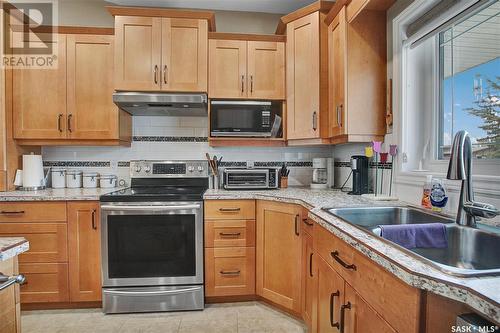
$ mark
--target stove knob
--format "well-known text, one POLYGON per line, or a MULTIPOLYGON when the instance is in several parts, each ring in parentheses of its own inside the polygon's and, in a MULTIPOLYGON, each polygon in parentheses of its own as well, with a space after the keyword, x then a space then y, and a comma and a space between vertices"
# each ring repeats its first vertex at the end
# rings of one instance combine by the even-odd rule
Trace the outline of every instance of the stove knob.
POLYGON ((137 173, 141 172, 141 166, 140 165, 136 165, 134 171, 137 173))
POLYGON ((151 171, 151 166, 147 165, 144 167, 144 171, 147 173, 150 173, 151 171))
POLYGON ((203 166, 198 166, 198 168, 197 168, 200 173, 204 171, 204 170, 203 166))
POLYGON ((193 172, 194 171, 194 167, 193 166, 189 166, 188 169, 189 172, 193 172))

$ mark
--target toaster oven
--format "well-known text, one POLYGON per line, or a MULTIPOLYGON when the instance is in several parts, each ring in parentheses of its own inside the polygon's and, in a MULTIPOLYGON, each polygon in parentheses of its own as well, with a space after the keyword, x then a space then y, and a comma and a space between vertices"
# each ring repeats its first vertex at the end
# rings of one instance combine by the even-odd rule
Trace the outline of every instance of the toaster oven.
POLYGON ((243 169, 229 168, 223 170, 223 184, 224 188, 229 190, 260 189, 274 189, 278 188, 278 180, 279 182, 278 170, 275 168, 243 169))

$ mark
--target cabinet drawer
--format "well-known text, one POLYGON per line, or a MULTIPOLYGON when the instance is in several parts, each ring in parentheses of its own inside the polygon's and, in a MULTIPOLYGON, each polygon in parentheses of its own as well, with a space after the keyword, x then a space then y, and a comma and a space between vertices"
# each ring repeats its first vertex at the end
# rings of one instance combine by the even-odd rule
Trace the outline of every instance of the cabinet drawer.
POLYGON ((31 263, 19 264, 19 272, 25 275, 27 282, 21 286, 21 303, 57 302, 65 302, 69 301, 68 282, 68 266, 66 263, 62 264, 50 263, 39 263, 35 264, 31 263))
POLYGON ((240 247, 238 248, 209 248, 205 249, 205 276, 206 296, 223 296, 246 295, 251 295, 255 294, 255 247, 240 247))
POLYGON ((207 220, 205 223, 205 247, 235 247, 240 246, 247 247, 251 247, 255 246, 255 220, 207 220))
POLYGON ((47 263, 54 262, 67 262, 67 223, 5 223, 0 225, 0 236, 12 237, 13 236, 18 236, 26 238, 30 242, 29 251, 19 255, 19 262, 24 263, 32 263, 43 262, 47 263))
POLYGON ((255 200, 209 200, 205 202, 205 218, 210 219, 255 219, 255 200))
POLYGON ((46 222, 66 222, 66 202, 6 202, 4 203, 0 203, 0 222, 39 222, 37 221, 46 222))

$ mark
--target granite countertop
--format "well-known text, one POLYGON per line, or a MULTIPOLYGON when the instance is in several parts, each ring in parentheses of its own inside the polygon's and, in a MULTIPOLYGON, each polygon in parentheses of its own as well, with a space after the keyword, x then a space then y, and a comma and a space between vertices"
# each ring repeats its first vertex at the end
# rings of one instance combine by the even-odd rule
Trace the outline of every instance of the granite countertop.
POLYGON ((380 265, 403 281, 412 286, 465 303, 475 310, 498 323, 500 322, 500 276, 494 277, 471 277, 467 278, 457 277, 444 273, 433 266, 410 255, 399 247, 382 240, 367 231, 362 230, 326 212, 321 208, 333 208, 363 206, 393 206, 410 205, 407 203, 399 201, 386 202, 374 201, 358 196, 352 196, 339 191, 319 190, 320 191, 302 188, 289 188, 287 189, 260 191, 243 191, 209 190, 205 193, 204 199, 261 199, 300 204, 309 210, 309 217, 380 265))
POLYGON ((20 254, 29 250, 29 242, 25 238, 21 237, 0 237, 0 261, 4 261, 14 257, 20 254))
POLYGON ((44 190, 34 191, 14 191, 0 192, 0 202, 5 201, 76 201, 85 200, 94 201, 99 200, 99 196, 119 190, 120 188, 116 187, 117 188, 81 188, 69 189, 71 188, 56 189, 48 188, 44 190))

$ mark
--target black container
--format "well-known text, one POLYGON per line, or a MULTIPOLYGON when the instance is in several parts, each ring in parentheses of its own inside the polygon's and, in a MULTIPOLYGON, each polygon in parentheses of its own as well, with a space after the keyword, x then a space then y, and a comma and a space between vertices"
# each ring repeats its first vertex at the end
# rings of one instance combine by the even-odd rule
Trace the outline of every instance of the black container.
POLYGON ((359 195, 368 193, 368 173, 369 161, 367 157, 359 155, 351 156, 351 167, 352 171, 353 181, 352 191, 347 194, 353 195, 359 195))

